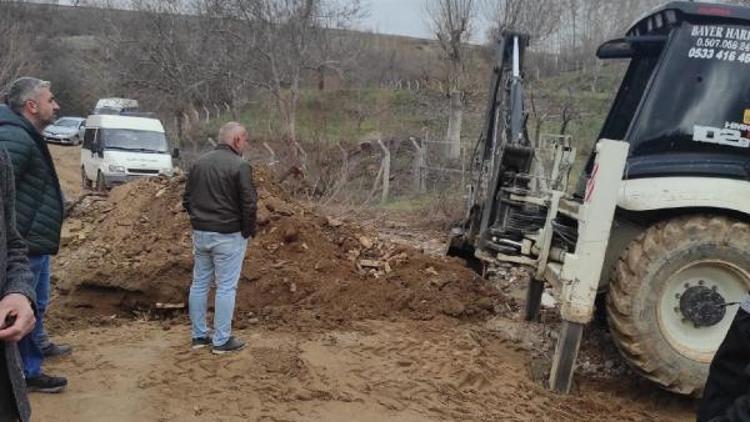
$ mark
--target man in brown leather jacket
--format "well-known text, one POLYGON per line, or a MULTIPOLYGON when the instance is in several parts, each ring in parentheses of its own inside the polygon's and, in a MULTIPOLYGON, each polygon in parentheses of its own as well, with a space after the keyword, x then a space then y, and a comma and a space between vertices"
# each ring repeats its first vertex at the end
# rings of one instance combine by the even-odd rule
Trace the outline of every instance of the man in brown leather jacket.
POLYGON ((28 262, 25 243, 16 231, 14 179, 10 161, 5 151, 0 148, 0 331, 0 421, 28 421, 30 417, 30 409, 26 394, 22 365, 16 343, 34 328, 35 320, 33 306, 35 295, 32 283, 33 279, 28 262))
POLYGON ((230 335, 236 291, 249 238, 255 234, 256 196, 250 164, 241 157, 248 144, 248 132, 240 123, 230 122, 220 128, 218 139, 220 143, 214 150, 204 155, 195 162, 189 171, 182 203, 188 212, 193 230, 194 262, 193 278, 189 298, 189 310, 192 326, 192 349, 198 349, 212 345, 212 353, 219 354, 236 351, 244 348, 245 342, 230 335), (214 324, 213 336, 209 335, 206 319, 208 292, 212 280, 216 286, 214 324))

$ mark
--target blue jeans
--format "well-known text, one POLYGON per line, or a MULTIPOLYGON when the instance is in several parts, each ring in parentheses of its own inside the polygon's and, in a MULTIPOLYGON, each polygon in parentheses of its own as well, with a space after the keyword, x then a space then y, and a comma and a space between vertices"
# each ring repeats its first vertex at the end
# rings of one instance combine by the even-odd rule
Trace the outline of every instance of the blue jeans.
POLYGON ((236 290, 241 271, 247 245, 247 241, 239 232, 226 234, 193 230, 194 261, 193 280, 190 290, 189 299, 189 310, 192 327, 192 338, 204 338, 209 336, 206 320, 208 295, 211 281, 215 282, 216 287, 213 342, 213 346, 220 346, 227 342, 231 334, 231 327, 235 304, 236 290))
POLYGON ((39 376, 42 372, 41 368, 43 360, 43 356, 42 347, 44 346, 43 342, 47 341, 43 323, 44 314, 49 303, 50 287, 50 255, 40 255, 36 256, 29 256, 30 267, 33 274, 33 282, 36 294, 36 305, 37 309, 36 322, 35 326, 32 332, 27 335, 17 344, 24 364, 24 373, 27 378, 39 376))

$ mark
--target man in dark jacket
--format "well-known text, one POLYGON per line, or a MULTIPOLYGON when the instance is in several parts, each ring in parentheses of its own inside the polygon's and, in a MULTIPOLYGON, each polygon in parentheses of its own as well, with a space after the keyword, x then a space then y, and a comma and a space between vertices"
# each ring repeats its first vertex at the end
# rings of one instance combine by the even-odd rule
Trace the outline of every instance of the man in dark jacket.
POLYGON ((698 410, 697 422, 750 422, 750 296, 747 296, 741 304, 724 339, 719 347, 712 360, 701 403, 698 410))
MULTIPOLYGON (((59 107, 51 91, 49 82, 29 77, 22 77, 13 82, 6 91, 5 105, 0 105, 0 148, 7 150, 13 164, 16 193, 17 230, 26 243, 29 261, 33 275, 36 296, 37 322, 32 334, 23 339, 18 345, 24 364, 24 370, 29 391, 58 392, 63 391, 68 381, 63 377, 52 377, 41 372, 46 338, 43 323, 43 316, 49 301, 50 281, 50 256, 58 252, 63 215, 63 196, 51 156, 41 133, 46 126, 53 122, 59 107)), ((52 345, 52 355, 67 354, 71 348, 52 345)))
POLYGON ((0 355, 0 421, 28 421, 30 416, 30 407, 27 399, 21 364, 16 342, 33 330, 35 321, 32 305, 35 300, 33 285, 33 277, 30 271, 24 241, 16 231, 14 185, 10 161, 4 150, 0 149, 0 298, 0 355))
POLYGON ((243 341, 231 336, 231 326, 235 303, 237 284, 240 276, 248 240, 255 232, 256 204, 256 192, 253 184, 251 166, 241 156, 248 143, 248 133, 243 126, 234 121, 223 125, 218 136, 220 144, 212 151, 199 158, 192 166, 187 179, 183 200, 183 204, 189 215, 193 229, 194 261, 193 281, 190 289, 189 310, 192 326, 192 337, 191 348, 196 349, 212 345, 212 353, 219 354, 240 350, 246 345, 243 341), (206 319, 208 292, 212 278, 216 283, 214 330, 212 339, 209 335, 206 319))

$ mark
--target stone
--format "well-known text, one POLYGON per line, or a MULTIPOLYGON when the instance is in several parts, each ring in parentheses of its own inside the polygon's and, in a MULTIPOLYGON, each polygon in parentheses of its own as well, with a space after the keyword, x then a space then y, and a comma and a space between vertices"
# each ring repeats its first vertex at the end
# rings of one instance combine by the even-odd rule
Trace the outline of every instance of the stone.
POLYGON ((358 239, 359 243, 361 244, 364 249, 368 249, 372 247, 374 243, 368 237, 364 236, 359 236, 358 239))
POLYGON ((465 310, 464 304, 459 301, 455 299, 449 299, 443 307, 443 312, 447 315, 454 317, 457 317, 463 314, 465 310))

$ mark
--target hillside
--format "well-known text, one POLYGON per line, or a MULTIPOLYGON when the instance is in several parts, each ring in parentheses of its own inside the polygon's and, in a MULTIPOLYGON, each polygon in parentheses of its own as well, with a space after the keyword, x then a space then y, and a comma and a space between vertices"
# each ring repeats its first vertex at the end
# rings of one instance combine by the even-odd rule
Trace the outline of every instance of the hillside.
MULTIPOLYGON (((143 89, 154 81, 119 81, 118 69, 108 67, 120 51, 116 51, 115 39, 131 40, 135 34, 127 31, 143 31, 147 21, 154 18, 154 14, 148 12, 94 7, 30 3, 0 4, 0 12, 5 13, 7 8, 34 29, 34 53, 39 64, 31 67, 35 74, 52 81, 57 88, 63 111, 70 115, 86 115, 92 108, 97 98, 119 96, 134 97, 153 110, 160 113, 169 105, 153 97, 154 87, 143 89)), ((372 63, 350 69, 353 73, 341 78, 334 73, 328 76, 331 86, 340 86, 364 81, 369 85, 390 85, 402 80, 416 79, 424 76, 435 77, 439 64, 439 48, 436 41, 403 36, 344 30, 328 30, 339 40, 355 39, 359 55, 372 63), (369 57, 375 52, 377 57, 369 57)), ((165 15, 180 27, 195 27, 206 18, 188 15, 165 15)), ((318 82, 311 76, 310 86, 318 82)), ((218 22, 210 25, 222 25, 218 22)))

